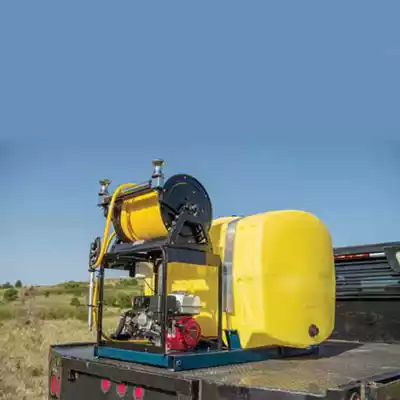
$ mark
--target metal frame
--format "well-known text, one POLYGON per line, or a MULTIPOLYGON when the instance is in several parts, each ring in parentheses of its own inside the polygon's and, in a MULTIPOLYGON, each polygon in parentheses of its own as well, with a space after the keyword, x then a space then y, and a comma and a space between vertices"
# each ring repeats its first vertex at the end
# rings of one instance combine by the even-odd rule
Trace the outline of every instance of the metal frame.
MULTIPOLYGON (((168 237, 136 242, 127 242, 117 233, 119 239, 104 256, 99 270, 99 292, 97 308, 97 342, 94 348, 95 356, 162 367, 175 371, 259 361, 274 358, 313 354, 319 349, 312 346, 305 349, 293 349, 274 346, 245 349, 241 347, 238 332, 230 329, 227 318, 225 346, 222 339, 222 311, 226 312, 227 316, 233 312, 232 289, 232 270, 235 229, 241 218, 237 217, 229 223, 226 236, 226 246, 223 265, 220 257, 214 254, 208 233, 207 222, 196 214, 196 207, 184 204, 169 226, 168 237), (166 336, 169 320, 167 297, 168 265, 172 262, 200 265, 205 268, 216 267, 218 271, 217 316, 217 337, 209 344, 205 344, 206 350, 202 349, 203 341, 193 352, 168 352, 166 346, 166 336), (102 318, 105 269, 116 269, 129 270, 132 277, 135 273, 136 263, 141 261, 152 262, 155 279, 154 294, 160 297, 159 320, 161 327, 160 346, 146 342, 113 340, 103 335, 102 318), (185 231, 188 226, 192 229, 185 231)), ((151 181, 128 190, 118 196, 117 200, 155 189, 151 187, 151 181)), ((103 196, 101 205, 107 209, 111 196, 103 196)))
MULTIPOLYGON (((208 351, 197 351, 193 352, 164 354, 129 350, 119 348, 103 347, 98 347, 96 351, 96 355, 101 357, 150 365, 166 368, 172 371, 182 371, 194 369, 217 367, 219 366, 252 362, 262 361, 270 359, 300 356, 315 354, 318 352, 318 347, 311 346, 305 349, 300 349, 273 347, 265 347, 246 349, 238 348, 220 349, 208 351)), ((229 343, 237 346, 238 340, 233 334, 234 340, 229 343)))
POLYGON ((304 349, 283 348, 276 346, 242 349, 237 331, 228 328, 225 331, 227 345, 223 346, 222 333, 222 318, 223 306, 228 314, 232 311, 232 305, 223 300, 223 294, 228 298, 229 288, 223 286, 229 267, 225 261, 232 261, 233 253, 233 239, 236 223, 240 218, 236 219, 230 224, 229 235, 232 243, 226 253, 226 259, 222 265, 220 257, 213 253, 211 243, 202 222, 186 208, 177 218, 166 239, 158 239, 140 243, 117 243, 104 256, 99 275, 100 286, 98 299, 97 340, 94 350, 94 356, 157 366, 177 371, 259 361, 275 358, 313 354, 318 351, 318 347, 311 347, 304 349), (168 266, 169 262, 180 262, 218 268, 218 286, 217 301, 218 307, 217 338, 213 348, 208 348, 204 351, 199 349, 192 352, 168 353, 166 347, 166 331, 168 324, 167 292, 168 266), (103 340, 104 336, 102 330, 102 317, 104 274, 105 268, 131 270, 135 268, 135 263, 144 260, 153 262, 153 270, 156 274, 155 295, 161 296, 161 346, 156 346, 151 344, 135 343, 124 341, 103 340), (188 238, 181 238, 180 233, 186 224, 192 225, 196 229, 201 229, 203 241, 199 243, 189 242, 188 238))
POLYGON ((129 345, 121 346, 106 344, 103 346, 95 346, 94 355, 100 357, 143 364, 165 368, 174 371, 181 371, 204 368, 209 368, 228 365, 262 361, 279 358, 284 358, 318 354, 319 346, 312 346, 301 349, 269 346, 245 349, 241 348, 238 332, 234 330, 225 330, 226 340, 228 345, 227 348, 218 347, 214 350, 174 353, 167 354, 161 351, 144 351, 138 346, 129 348, 129 345))
POLYGON ((111 354, 124 354, 124 357, 133 358, 138 362, 142 359, 154 360, 150 364, 157 364, 156 358, 169 356, 166 348, 165 335, 168 323, 167 294, 168 264, 172 262, 180 262, 190 264, 202 265, 206 268, 213 267, 218 269, 218 286, 217 301, 218 307, 217 340, 216 344, 218 349, 222 349, 222 286, 223 274, 220 256, 213 253, 209 236, 202 223, 197 217, 185 209, 176 219, 175 223, 166 239, 157 239, 138 244, 132 243, 117 243, 105 254, 99 270, 99 291, 97 307, 97 342, 95 348, 95 355, 113 358, 111 354), (134 270, 136 262, 145 261, 153 262, 153 270, 157 276, 157 280, 162 279, 161 285, 156 283, 154 288, 155 294, 161 296, 161 345, 143 344, 124 341, 114 341, 107 339, 103 333, 102 319, 104 287, 104 275, 106 269, 113 269, 134 270), (193 236, 190 242, 180 237, 180 233, 186 225, 192 226, 194 230, 201 230, 203 240, 199 243, 193 242, 193 236))

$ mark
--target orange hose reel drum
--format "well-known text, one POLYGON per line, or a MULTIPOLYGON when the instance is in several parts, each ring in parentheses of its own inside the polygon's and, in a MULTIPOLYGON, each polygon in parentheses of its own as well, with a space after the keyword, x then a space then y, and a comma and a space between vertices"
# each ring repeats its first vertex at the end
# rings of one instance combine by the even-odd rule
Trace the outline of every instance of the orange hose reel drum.
MULTIPOLYGON (((113 216, 113 220, 114 228, 119 238, 124 242, 132 242, 142 240, 148 240, 166 237, 176 218, 183 210, 184 206, 192 207, 193 212, 204 224, 204 226, 208 232, 212 219, 212 207, 209 195, 199 181, 189 175, 181 174, 171 176, 160 189, 156 188, 149 191, 134 193, 130 196, 118 200, 114 209, 113 216)), ((192 234, 189 227, 184 227, 181 234, 191 236, 192 234)))

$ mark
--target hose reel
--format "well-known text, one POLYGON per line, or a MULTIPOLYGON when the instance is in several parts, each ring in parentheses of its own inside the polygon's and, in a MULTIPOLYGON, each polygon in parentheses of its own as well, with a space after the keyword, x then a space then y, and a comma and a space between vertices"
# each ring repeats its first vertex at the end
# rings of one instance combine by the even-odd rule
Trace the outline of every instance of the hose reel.
MULTIPOLYGON (((122 192, 120 196, 116 199, 111 218, 114 228, 119 240, 125 243, 163 238, 167 237, 170 231, 182 213, 195 216, 207 232, 212 222, 212 208, 210 199, 205 189, 198 180, 187 174, 172 175, 161 187, 156 187, 140 185, 138 189, 134 188, 127 193, 122 192)), ((179 233, 181 237, 197 241, 201 240, 202 233, 194 226, 186 224, 179 233)))
MULTIPOLYGON (((167 259, 171 263, 171 257, 167 257, 163 251, 164 246, 178 246, 183 245, 184 253, 175 252, 173 256, 177 260, 184 256, 188 263, 199 262, 200 257, 203 265, 202 252, 211 252, 211 243, 209 239, 208 232, 212 222, 212 207, 210 198, 207 192, 200 182, 192 176, 187 174, 176 174, 165 180, 162 168, 164 160, 153 160, 153 172, 149 180, 139 184, 129 183, 118 186, 113 193, 109 193, 108 189, 111 182, 107 179, 100 180, 99 201, 98 206, 103 209, 106 221, 102 239, 96 238, 90 247, 89 262, 90 279, 89 296, 89 326, 92 327, 92 320, 97 320, 95 311, 101 277, 95 281, 94 273, 99 267, 99 276, 104 274, 104 268, 115 268, 129 270, 130 275, 135 276, 137 263, 149 261, 154 264, 154 271, 158 278, 158 269, 162 259, 167 259), (196 260, 190 257, 186 251, 201 250, 193 253, 196 260), (114 230, 110 235, 109 228, 112 223, 114 230), (113 238, 115 238, 114 244, 110 246, 113 238)), ((160 274, 160 284, 162 279, 160 274)))

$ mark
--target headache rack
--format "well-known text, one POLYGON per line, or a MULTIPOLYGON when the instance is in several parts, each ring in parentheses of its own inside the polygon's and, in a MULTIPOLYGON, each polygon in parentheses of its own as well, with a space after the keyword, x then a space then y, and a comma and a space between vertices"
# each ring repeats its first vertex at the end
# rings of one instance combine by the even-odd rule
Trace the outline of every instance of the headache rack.
POLYGON ((334 252, 335 258, 336 280, 336 295, 338 300, 345 299, 400 299, 400 242, 392 242, 378 244, 336 248, 334 252))
POLYGON ((336 297, 335 328, 331 336, 332 339, 346 340, 364 342, 375 342, 400 343, 400 319, 399 315, 400 297, 400 242, 390 242, 386 243, 338 248, 334 249, 336 277, 336 297))

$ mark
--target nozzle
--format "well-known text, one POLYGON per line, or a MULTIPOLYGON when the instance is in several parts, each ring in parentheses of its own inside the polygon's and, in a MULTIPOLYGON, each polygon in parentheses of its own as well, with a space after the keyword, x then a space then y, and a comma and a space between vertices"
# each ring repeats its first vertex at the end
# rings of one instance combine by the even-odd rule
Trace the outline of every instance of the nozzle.
POLYGON ((153 161, 152 159, 153 171, 152 178, 156 187, 160 187, 163 186, 164 182, 164 175, 162 169, 165 163, 165 161, 161 159, 154 159, 153 161))
POLYGON ((107 179, 101 179, 100 181, 99 179, 100 189, 100 190, 98 194, 100 196, 104 196, 109 194, 108 189, 108 188, 111 183, 111 181, 107 179))

